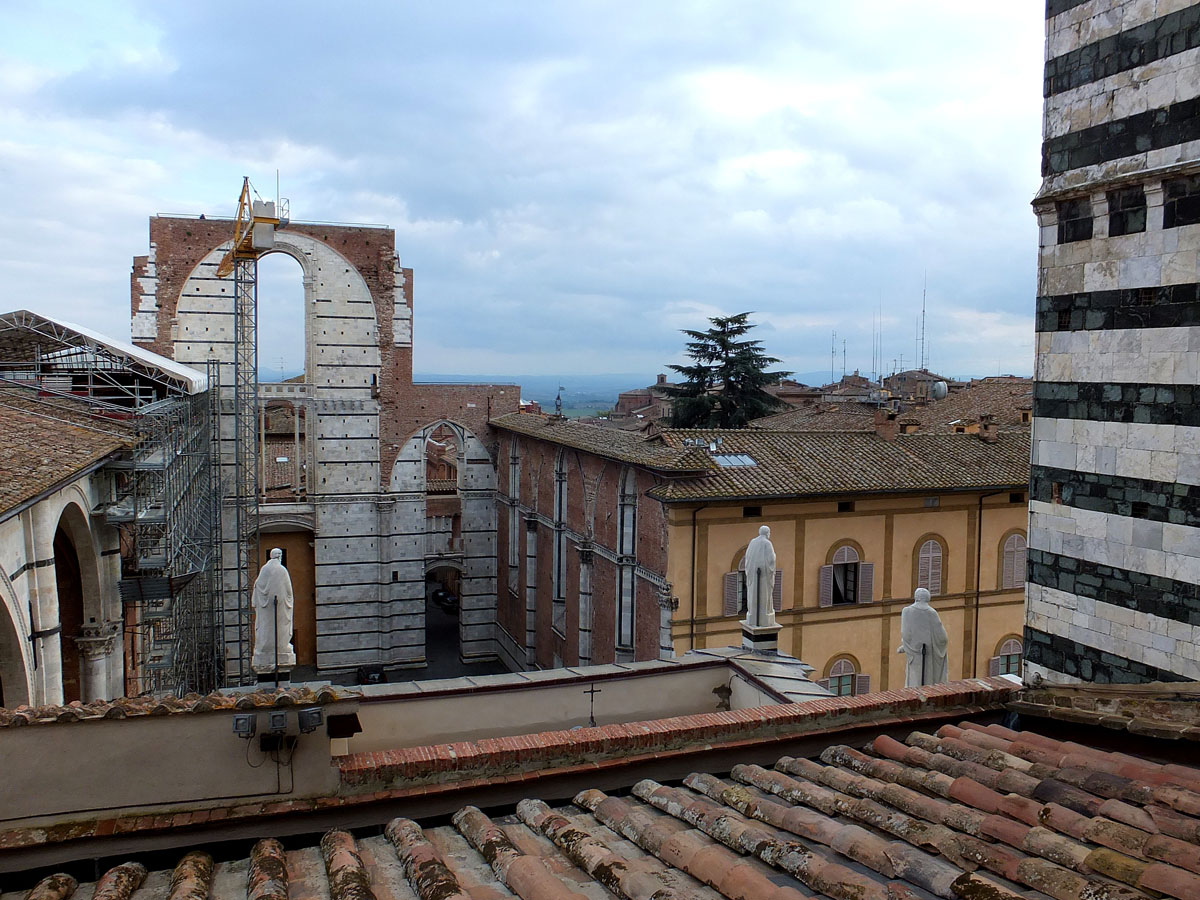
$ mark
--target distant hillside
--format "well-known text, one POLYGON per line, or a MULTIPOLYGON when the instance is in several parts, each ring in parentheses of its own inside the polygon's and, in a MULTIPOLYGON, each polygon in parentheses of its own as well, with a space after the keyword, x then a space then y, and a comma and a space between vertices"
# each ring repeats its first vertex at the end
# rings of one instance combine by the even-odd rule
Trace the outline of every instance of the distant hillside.
POLYGON ((548 410, 552 408, 560 387, 564 408, 573 409, 604 409, 613 407, 620 392, 655 383, 656 375, 634 374, 608 374, 575 376, 519 375, 475 375, 415 373, 414 380, 420 382, 463 383, 515 383, 521 385, 523 399, 536 401, 548 410))

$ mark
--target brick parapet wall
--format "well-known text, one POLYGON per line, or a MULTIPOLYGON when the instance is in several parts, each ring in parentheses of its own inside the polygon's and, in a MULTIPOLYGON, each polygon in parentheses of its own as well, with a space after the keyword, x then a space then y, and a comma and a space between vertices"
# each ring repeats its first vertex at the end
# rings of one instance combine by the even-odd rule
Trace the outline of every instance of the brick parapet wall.
POLYGON ((832 697, 798 703, 535 734, 354 754, 337 758, 343 794, 394 789, 414 789, 427 785, 448 785, 460 779, 498 780, 608 764, 626 765, 636 759, 702 752, 764 742, 787 741, 802 736, 835 732, 866 726, 879 727, 929 716, 943 717, 953 710, 968 714, 1001 707, 1018 697, 1020 686, 1005 678, 983 678, 847 697, 832 697))
POLYGON ((988 678, 850 697, 832 697, 802 703, 564 731, 436 745, 335 757, 342 784, 336 795, 289 799, 259 798, 231 804, 215 802, 202 808, 195 804, 111 816, 81 811, 78 818, 0 831, 0 852, 106 837, 163 834, 180 828, 217 829, 240 823, 325 811, 349 810, 379 803, 495 787, 498 783, 527 784, 532 792, 539 778, 594 774, 607 768, 633 767, 656 760, 827 735, 833 744, 850 729, 881 729, 999 710, 1019 696, 1020 687, 1003 678, 988 678))

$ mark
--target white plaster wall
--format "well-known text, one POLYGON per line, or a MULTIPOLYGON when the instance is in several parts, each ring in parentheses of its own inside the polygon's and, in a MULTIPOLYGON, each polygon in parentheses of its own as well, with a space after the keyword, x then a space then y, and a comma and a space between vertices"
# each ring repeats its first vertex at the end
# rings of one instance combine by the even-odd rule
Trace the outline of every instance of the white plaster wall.
MULTIPOLYGON (((117 586, 120 576, 117 532, 90 516, 90 511, 109 498, 107 477, 94 473, 80 477, 19 513, 0 522, 0 596, 21 640, 21 664, 27 679, 26 687, 33 703, 62 703, 61 634, 39 639, 36 668, 30 638, 33 630, 46 630, 61 624, 54 564, 36 565, 53 559, 53 537, 66 509, 75 506, 87 528, 86 534, 72 534, 84 577, 83 608, 84 624, 122 623, 121 606, 117 586)), ((123 694, 123 643, 119 631, 112 650, 93 670, 99 679, 88 676, 88 664, 80 661, 85 693, 107 699, 123 694)))

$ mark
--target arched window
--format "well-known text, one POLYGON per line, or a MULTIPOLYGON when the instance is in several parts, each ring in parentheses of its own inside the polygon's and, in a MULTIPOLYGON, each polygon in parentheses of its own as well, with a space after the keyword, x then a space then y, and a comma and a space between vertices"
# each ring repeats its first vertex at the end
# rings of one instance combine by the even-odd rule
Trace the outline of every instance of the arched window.
POLYGON ((1006 538, 1003 545, 1001 567, 1001 589, 1017 589, 1024 585, 1026 578, 1026 539, 1024 535, 1019 533, 1014 533, 1006 538))
POLYGON ((622 474, 619 486, 618 507, 619 511, 617 612, 616 621, 616 647, 632 651, 635 638, 636 568, 637 506, 637 470, 627 467, 622 474))
POLYGON ((943 560, 943 552, 941 543, 936 539, 929 539, 922 543, 917 553, 917 588, 925 588, 934 596, 940 595, 943 591, 943 580, 942 576, 943 560))
POLYGON ((565 611, 567 556, 567 536, 566 523, 568 511, 567 502, 567 490, 568 486, 566 450, 560 449, 556 458, 554 478, 554 536, 552 603, 553 608, 552 627, 565 636, 565 611))
POLYGON ((873 564, 860 561, 859 553, 853 546, 846 544, 837 548, 830 560, 830 564, 821 567, 819 587, 819 605, 823 607, 869 602, 873 599, 873 564))
POLYGON ((858 674, 855 662, 850 658, 843 656, 834 660, 829 668, 827 677, 818 680, 818 684, 828 689, 836 696, 850 696, 870 692, 870 675, 858 674))
POLYGON ((508 518, 508 588, 515 594, 517 590, 520 560, 519 555, 520 514, 519 510, 520 496, 521 462, 519 441, 515 434, 511 438, 508 483, 509 509, 508 518))
POLYGON ((993 676, 1007 674, 1020 675, 1022 670, 1023 648, 1022 642, 1016 638, 1009 638, 1002 641, 997 651, 997 655, 989 661, 989 675, 993 676))

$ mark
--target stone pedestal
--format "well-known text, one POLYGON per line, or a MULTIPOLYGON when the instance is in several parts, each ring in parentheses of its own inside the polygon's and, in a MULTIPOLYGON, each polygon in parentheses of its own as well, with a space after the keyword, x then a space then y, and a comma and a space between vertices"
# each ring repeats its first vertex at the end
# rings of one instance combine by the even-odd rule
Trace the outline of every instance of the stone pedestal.
POLYGON ((744 620, 741 624, 742 632, 742 647, 747 650, 768 653, 778 653, 778 635, 782 627, 779 623, 767 626, 753 626, 744 620))

